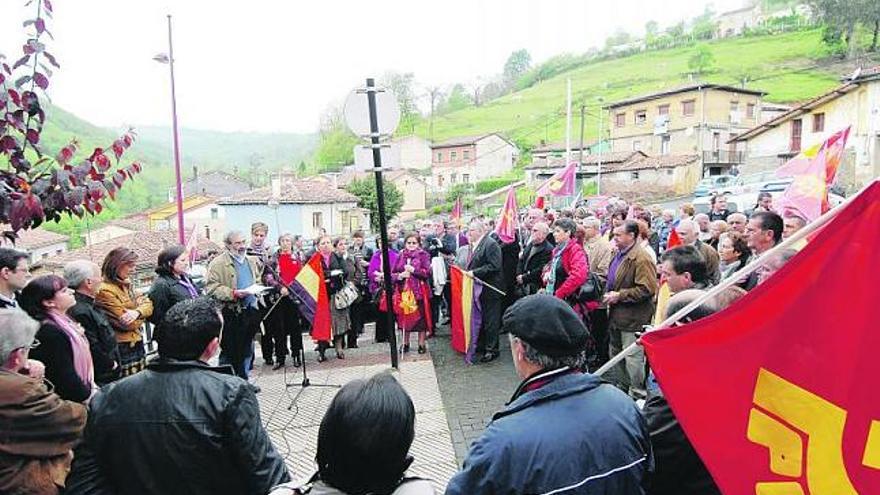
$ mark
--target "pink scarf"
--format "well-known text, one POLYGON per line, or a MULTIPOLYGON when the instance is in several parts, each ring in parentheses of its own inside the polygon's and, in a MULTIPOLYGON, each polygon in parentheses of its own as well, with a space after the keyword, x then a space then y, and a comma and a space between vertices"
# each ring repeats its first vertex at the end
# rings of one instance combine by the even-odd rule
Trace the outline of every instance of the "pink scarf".
POLYGON ((94 389, 94 368, 88 341, 81 326, 69 318, 65 315, 50 314, 49 317, 67 336, 70 340, 75 371, 84 384, 94 389))

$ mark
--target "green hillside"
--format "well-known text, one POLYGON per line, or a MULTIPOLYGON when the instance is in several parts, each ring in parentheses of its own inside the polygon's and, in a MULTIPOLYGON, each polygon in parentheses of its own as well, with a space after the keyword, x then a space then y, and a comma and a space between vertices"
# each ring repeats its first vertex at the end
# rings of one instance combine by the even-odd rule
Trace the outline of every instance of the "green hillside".
MULTIPOLYGON (((600 97, 605 104, 688 82, 688 61, 697 49, 696 46, 646 52, 627 57, 587 64, 527 89, 510 94, 478 107, 471 107, 434 118, 434 140, 459 136, 501 131, 523 146, 534 145, 541 140, 556 141, 564 139, 566 79, 571 78, 573 99, 573 140, 579 136, 579 108, 582 103, 587 106, 585 137, 594 139, 598 133, 600 97)), ((821 29, 782 34, 720 40, 706 44, 716 62, 702 80, 739 86, 743 77, 749 80, 746 87, 768 91, 768 101, 786 103, 810 98, 838 84, 840 67, 833 68, 821 39, 821 29)), ((428 137, 429 125, 427 119, 416 128, 416 134, 428 137)), ((607 114, 604 118, 607 129, 607 114)))

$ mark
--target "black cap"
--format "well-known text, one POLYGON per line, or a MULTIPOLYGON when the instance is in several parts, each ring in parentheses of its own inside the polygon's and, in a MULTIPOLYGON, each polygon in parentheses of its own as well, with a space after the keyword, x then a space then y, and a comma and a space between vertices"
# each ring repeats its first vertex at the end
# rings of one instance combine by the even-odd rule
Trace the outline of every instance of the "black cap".
POLYGON ((556 357, 572 356, 584 351, 588 338, 588 331, 579 315, 566 303, 560 299, 546 294, 536 294, 521 299, 507 309, 503 318, 503 330, 521 339, 538 351, 546 355, 556 357))

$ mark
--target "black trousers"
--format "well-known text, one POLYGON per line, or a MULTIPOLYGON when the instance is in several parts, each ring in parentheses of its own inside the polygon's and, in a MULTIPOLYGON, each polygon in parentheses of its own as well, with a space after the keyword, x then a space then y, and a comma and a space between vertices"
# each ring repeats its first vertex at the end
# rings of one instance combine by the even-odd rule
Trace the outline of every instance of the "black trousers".
POLYGON ((284 297, 264 322, 265 332, 261 339, 261 344, 264 360, 274 354, 276 360, 283 361, 288 354, 294 355, 299 353, 302 347, 300 315, 295 302, 289 297, 284 297), (288 348, 288 336, 290 340, 290 348, 288 348))
POLYGON ((501 318, 502 297, 490 289, 485 287, 480 297, 480 301, 482 312, 482 322, 477 345, 477 353, 499 353, 499 337, 501 318))
POLYGON ((246 309, 239 312, 227 308, 222 311, 224 319, 224 326, 222 334, 220 364, 231 364, 236 375, 247 380, 248 372, 247 365, 253 361, 253 348, 252 343, 259 324, 260 313, 254 309, 246 309))
POLYGON ((610 358, 609 354, 610 350, 610 340, 609 329, 608 310, 604 308, 599 308, 589 313, 591 325, 590 331, 596 343, 597 359, 598 366, 600 366, 607 362, 610 358))

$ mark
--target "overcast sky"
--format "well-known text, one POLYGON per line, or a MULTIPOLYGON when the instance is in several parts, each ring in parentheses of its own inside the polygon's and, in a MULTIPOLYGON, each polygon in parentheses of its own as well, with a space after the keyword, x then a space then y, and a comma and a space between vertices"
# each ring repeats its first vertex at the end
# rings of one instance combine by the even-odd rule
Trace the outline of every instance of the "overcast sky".
MULTIPOLYGON (((499 72, 510 52, 525 47, 536 62, 564 52, 579 53, 598 45, 619 27, 640 35, 647 20, 657 20, 662 27, 702 13, 705 3, 698 0, 449 0, 440 1, 396 0, 354 1, 282 0, 53 0, 56 16, 47 23, 56 40, 45 40, 61 64, 48 91, 54 102, 91 122, 104 126, 163 125, 170 123, 170 93, 167 67, 151 60, 154 55, 167 50, 166 14, 173 14, 179 118, 182 126, 229 131, 314 132, 322 112, 369 76, 379 77, 385 71, 414 72, 422 93, 427 86, 473 81, 499 72)), ((0 0, 0 51, 13 60, 19 56, 24 36, 21 21, 33 16, 33 7, 23 8, 24 0, 0 0)), ((716 13, 739 7, 744 0, 712 0, 716 13)))

